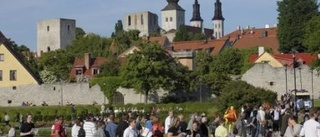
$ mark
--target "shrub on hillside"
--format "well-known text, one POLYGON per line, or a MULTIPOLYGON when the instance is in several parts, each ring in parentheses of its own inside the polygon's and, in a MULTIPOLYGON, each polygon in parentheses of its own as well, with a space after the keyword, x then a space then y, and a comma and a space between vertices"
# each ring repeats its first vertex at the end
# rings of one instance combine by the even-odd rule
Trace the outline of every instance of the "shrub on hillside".
POLYGON ((223 112, 230 106, 234 106, 237 110, 238 111, 240 111, 241 106, 247 103, 251 104, 251 106, 256 105, 260 105, 265 102, 273 104, 277 98, 277 94, 269 90, 266 90, 261 88, 257 88, 243 81, 232 81, 227 84, 226 84, 222 90, 221 94, 216 101, 218 102, 216 103, 221 105, 218 108, 223 112))

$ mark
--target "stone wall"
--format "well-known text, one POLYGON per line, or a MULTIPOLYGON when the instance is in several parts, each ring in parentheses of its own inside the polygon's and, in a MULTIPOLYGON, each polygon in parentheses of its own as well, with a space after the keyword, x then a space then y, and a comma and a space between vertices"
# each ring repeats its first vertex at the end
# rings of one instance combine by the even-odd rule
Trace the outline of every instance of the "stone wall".
MULTIPOLYGON (((71 83, 69 84, 50 84, 34 85, 18 86, 15 90, 11 87, 5 88, 0 88, 0 106, 8 106, 8 100, 12 100, 11 106, 21 106, 22 102, 27 102, 32 103, 38 106, 42 104, 44 100, 48 105, 58 105, 62 102, 64 106, 67 102, 75 104, 91 104, 95 101, 99 104, 108 103, 108 100, 100 90, 100 87, 96 85, 90 88, 88 83, 71 83)), ((132 89, 119 88, 117 91, 122 94, 125 104, 130 103, 134 104, 137 103, 144 103, 144 95, 134 93, 136 92, 132 89)), ((167 93, 163 90, 159 90, 158 92, 149 94, 149 102, 160 102, 160 97, 167 93)))
MULTIPOLYGON (((267 64, 255 64, 254 66, 243 75, 241 79, 252 85, 256 87, 259 87, 271 90, 277 93, 279 98, 281 95, 286 93, 286 82, 289 91, 294 89, 294 72, 293 68, 287 68, 287 83, 286 80, 286 69, 285 67, 281 68, 274 68, 267 64)), ((309 67, 305 65, 303 65, 300 69, 296 68, 296 89, 300 90, 301 88, 307 90, 312 94, 313 91, 313 94, 314 98, 319 98, 320 92, 320 86, 318 86, 318 83, 320 83, 320 79, 319 74, 315 71, 311 71, 309 67), (313 82, 313 87, 312 85, 313 82)))

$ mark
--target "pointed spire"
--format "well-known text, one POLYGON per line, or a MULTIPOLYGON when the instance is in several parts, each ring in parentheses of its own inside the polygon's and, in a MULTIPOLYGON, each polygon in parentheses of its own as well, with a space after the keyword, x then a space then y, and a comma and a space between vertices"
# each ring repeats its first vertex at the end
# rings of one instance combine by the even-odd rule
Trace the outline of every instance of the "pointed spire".
POLYGON ((191 20, 189 21, 203 21, 200 15, 200 5, 198 4, 198 0, 195 0, 195 3, 193 5, 193 15, 191 20))
POLYGON ((220 0, 216 0, 215 5, 215 7, 214 16, 212 20, 224 20, 224 19, 222 15, 222 7, 221 9, 222 4, 221 4, 220 0))

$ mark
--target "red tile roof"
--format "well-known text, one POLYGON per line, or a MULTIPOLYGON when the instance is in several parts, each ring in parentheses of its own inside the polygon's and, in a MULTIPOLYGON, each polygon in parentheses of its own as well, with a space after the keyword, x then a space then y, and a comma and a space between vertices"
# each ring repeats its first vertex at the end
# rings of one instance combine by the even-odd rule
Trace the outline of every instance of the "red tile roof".
MULTIPOLYGON (((318 59, 318 55, 317 54, 307 53, 296 53, 296 60, 301 63, 307 65, 311 65, 313 61, 318 59)), ((291 54, 271 54, 274 58, 278 60, 281 64, 285 65, 286 63, 288 66, 292 66, 293 62, 293 55, 291 54)), ((251 56, 250 54, 249 61, 250 63, 254 63, 259 57, 258 54, 252 54, 251 56)))
POLYGON ((84 73, 83 73, 84 75, 83 76, 90 79, 94 77, 95 75, 92 74, 93 70, 93 68, 99 68, 103 63, 107 62, 107 59, 102 57, 98 57, 96 58, 91 58, 91 63, 89 69, 86 69, 85 66, 85 59, 83 58, 76 58, 73 65, 72 69, 70 73, 70 78, 73 79, 71 78, 76 78, 76 68, 82 68, 84 73))
POLYGON ((280 52, 278 51, 279 45, 279 43, 277 37, 244 37, 235 41, 233 45, 234 48, 243 49, 249 49, 253 47, 259 47, 261 46, 267 48, 271 48, 272 52, 275 54, 279 54, 280 52))
POLYGON ((167 39, 167 37, 165 36, 160 36, 156 37, 151 37, 150 36, 149 41, 159 43, 161 46, 165 46, 167 39))
MULTIPOLYGON (((186 28, 188 32, 195 33, 202 33, 202 28, 198 27, 190 26, 186 25, 186 28)), ((213 30, 212 29, 204 28, 204 33, 207 38, 209 38, 213 39, 213 30)))
POLYGON ((215 55, 221 52, 221 51, 226 44, 227 40, 211 40, 209 41, 190 41, 176 42, 172 42, 171 45, 173 47, 173 51, 190 51, 202 49, 212 49, 211 54, 211 55, 215 55))
POLYGON ((279 44, 277 36, 277 32, 278 28, 276 27, 272 28, 256 28, 258 29, 253 28, 240 30, 236 30, 232 32, 229 34, 225 35, 222 39, 229 39, 232 43, 233 41, 233 47, 240 49, 246 49, 259 46, 262 46, 266 48, 271 48, 273 53, 276 54, 281 53, 278 51, 279 45, 279 44))

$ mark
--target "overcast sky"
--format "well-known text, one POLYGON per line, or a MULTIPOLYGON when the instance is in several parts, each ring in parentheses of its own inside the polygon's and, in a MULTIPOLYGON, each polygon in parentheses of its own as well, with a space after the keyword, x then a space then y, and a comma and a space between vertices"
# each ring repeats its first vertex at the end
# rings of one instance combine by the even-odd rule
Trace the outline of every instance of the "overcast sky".
MULTIPOLYGON (((160 12, 167 4, 166 0, 1 0, 0 9, 0 31, 8 38, 10 38, 19 45, 24 44, 34 51, 36 50, 36 29, 37 21, 39 20, 55 18, 64 18, 75 19, 77 27, 81 27, 87 32, 92 32, 104 36, 110 36, 118 19, 122 19, 128 13, 145 11, 149 11, 158 14, 160 20, 161 16, 160 12)), ((263 27, 267 24, 273 26, 278 22, 277 19, 277 0, 220 0, 222 4, 223 15, 225 19, 225 34, 235 30, 239 26, 245 27, 249 25, 258 28, 263 27)), ((214 12, 214 2, 217 0, 198 0, 201 7, 201 16, 204 21, 204 27, 211 28, 211 22, 214 12)), ((189 24, 192 14, 192 6, 195 0, 180 0, 179 4, 186 10, 186 24, 189 24)))

